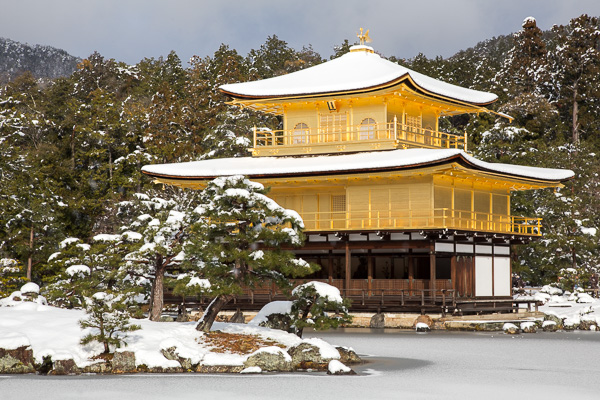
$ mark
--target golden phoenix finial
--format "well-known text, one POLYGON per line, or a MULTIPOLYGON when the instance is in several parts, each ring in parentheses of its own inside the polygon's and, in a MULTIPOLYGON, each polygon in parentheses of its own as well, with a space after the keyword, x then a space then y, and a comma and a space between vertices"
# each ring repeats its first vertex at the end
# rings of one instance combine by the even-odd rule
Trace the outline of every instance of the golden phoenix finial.
POLYGON ((369 43, 372 41, 370 37, 369 36, 369 30, 368 28, 364 34, 363 33, 363 29, 361 26, 360 31, 360 33, 356 35, 359 39, 360 43, 360 45, 365 45, 365 41, 367 43, 369 43))

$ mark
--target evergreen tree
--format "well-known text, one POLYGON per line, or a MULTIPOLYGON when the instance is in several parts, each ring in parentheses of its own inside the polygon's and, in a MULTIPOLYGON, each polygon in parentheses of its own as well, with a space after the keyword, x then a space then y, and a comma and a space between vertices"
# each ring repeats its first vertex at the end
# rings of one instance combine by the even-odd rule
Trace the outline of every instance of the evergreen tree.
POLYGON ((110 354, 110 347, 119 348, 124 345, 126 346, 126 332, 132 332, 142 328, 138 325, 133 325, 129 323, 129 315, 124 304, 120 300, 119 296, 117 296, 103 292, 98 292, 87 299, 86 308, 87 318, 79 321, 81 328, 85 329, 92 328, 95 332, 89 333, 82 338, 80 342, 83 346, 96 341, 103 344, 104 349, 103 354, 110 354))
POLYGON ((322 282, 308 282, 295 288, 292 293, 295 298, 293 301, 290 314, 293 326, 298 336, 302 337, 304 327, 309 327, 318 330, 334 329, 343 324, 350 323, 353 317, 348 314, 348 308, 350 305, 349 299, 342 299, 339 290, 332 286, 322 282))
POLYGON ((188 256, 188 267, 201 272, 202 277, 210 281, 210 294, 215 297, 207 308, 196 329, 208 332, 220 310, 246 288, 252 289, 273 281, 281 289, 290 289, 289 277, 302 276, 313 272, 315 268, 302 260, 295 259, 293 253, 283 250, 284 246, 301 246, 304 239, 301 230, 303 226, 302 220, 296 212, 282 208, 265 195, 266 191, 262 185, 248 180, 240 175, 212 180, 201 193, 200 204, 196 210, 198 222, 190 226, 190 237, 198 238, 185 247, 185 252, 188 256))
POLYGON ((553 74, 555 101, 565 121, 570 120, 571 142, 577 146, 583 138, 590 137, 600 129, 600 106, 596 100, 600 95, 600 28, 598 18, 583 15, 570 21, 569 25, 563 26, 554 26, 553 31, 556 35, 556 49, 553 55, 553 74))

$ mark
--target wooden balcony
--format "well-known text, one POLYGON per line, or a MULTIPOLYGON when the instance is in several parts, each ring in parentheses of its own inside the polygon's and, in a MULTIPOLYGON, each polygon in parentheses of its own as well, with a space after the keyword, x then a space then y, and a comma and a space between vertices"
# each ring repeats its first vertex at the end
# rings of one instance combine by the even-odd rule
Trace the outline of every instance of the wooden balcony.
POLYGON ((306 212, 301 213, 307 232, 319 232, 347 230, 352 231, 361 230, 398 230, 445 229, 534 236, 541 236, 541 218, 531 218, 456 210, 445 208, 438 208, 431 210, 356 210, 340 212, 306 212))
POLYGON ((326 154, 330 153, 384 150, 403 148, 447 148, 467 150, 466 136, 452 134, 440 131, 407 125, 394 120, 390 123, 347 126, 334 130, 325 128, 314 128, 283 130, 275 130, 253 127, 253 146, 251 150, 254 156, 278 156, 304 154, 326 154))

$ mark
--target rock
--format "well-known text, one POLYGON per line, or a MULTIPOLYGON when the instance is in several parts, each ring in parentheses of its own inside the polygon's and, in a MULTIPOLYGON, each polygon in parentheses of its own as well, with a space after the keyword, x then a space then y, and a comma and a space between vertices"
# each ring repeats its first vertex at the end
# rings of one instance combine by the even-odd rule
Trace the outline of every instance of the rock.
POLYGON ((430 316, 426 315, 419 315, 415 320, 413 323, 413 329, 416 329, 418 324, 421 323, 426 325, 430 328, 433 324, 433 321, 430 316))
POLYGON ((507 334, 516 334, 520 333, 520 332, 519 328, 515 325, 511 323, 505 323, 503 326, 503 331, 507 334))
POLYGON ((232 323, 239 323, 244 324, 245 322, 245 318, 242 312, 238 309, 230 319, 229 322, 232 323))
POLYGON ((38 366, 36 366, 37 372, 41 374, 42 375, 47 375, 53 368, 53 363, 51 355, 47 355, 42 357, 42 363, 38 366))
POLYGON ((545 314, 544 321, 552 321, 556 323, 557 325, 557 329, 560 329, 563 325, 564 322, 562 318, 557 315, 552 313, 545 314))
POLYGON ((68 359, 64 360, 55 360, 53 363, 53 369, 48 374, 55 375, 70 375, 81 374, 81 369, 78 367, 73 359, 68 359))
POLYGON ((169 360, 174 360, 179 362, 181 366, 184 371, 189 371, 193 370, 193 366, 191 360, 188 358, 181 357, 178 352, 176 347, 170 347, 166 349, 160 349, 163 356, 169 360))
POLYGON ((135 353, 128 351, 124 351, 122 352, 115 352, 112 362, 112 373, 121 373, 136 372, 135 353))
POLYGON ((8 349, 0 348, 0 373, 5 374, 17 374, 34 373, 35 371, 34 365, 33 352, 30 346, 22 346, 15 349, 8 349))
POLYGON ((166 367, 156 366, 154 367, 150 367, 146 368, 145 372, 154 373, 181 373, 185 371, 180 367, 166 367))
POLYGON ((159 320, 159 322, 173 322, 176 320, 173 317, 169 316, 161 316, 159 320))
POLYGON ((385 328, 385 315, 382 313, 378 313, 374 315, 373 316, 370 321, 370 328, 374 328, 379 329, 385 328))
POLYGON ((596 320, 594 319, 587 319, 584 317, 583 319, 582 317, 579 325, 579 329, 582 330, 596 330, 597 324, 596 320))
POLYGON ((259 323, 259 326, 268 328, 273 329, 277 329, 285 331, 289 333, 295 333, 295 329, 292 326, 292 322, 291 317, 287 314, 274 313, 267 316, 267 321, 259 323))
POLYGON ((578 329, 579 329, 580 323, 572 320, 565 320, 563 327, 564 330, 568 331, 572 331, 578 329))
POLYGON ((525 333, 537 333, 537 327, 534 321, 528 321, 520 324, 520 327, 524 334, 525 333))
POLYGON ((291 347, 288 352, 292 359, 292 366, 296 369, 310 369, 325 370, 329 362, 333 358, 323 358, 320 351, 319 347, 305 342, 298 345, 291 347))
POLYGON ((337 360, 332 360, 328 363, 327 374, 332 375, 356 375, 356 372, 349 368, 339 361, 337 360))
POLYGON ((112 371, 110 364, 105 361, 101 361, 101 362, 96 363, 86 366, 82 369, 82 373, 89 373, 104 374, 111 373, 112 371))
POLYGON ((430 326, 423 322, 417 322, 415 328, 416 332, 421 332, 419 333, 426 332, 430 332, 430 326))
POLYGON ((205 365, 199 364, 196 369, 196 372, 201 373, 239 373, 244 369, 244 365, 205 365))
POLYGON ((254 366, 252 367, 250 367, 246 368, 239 373, 243 374, 258 374, 262 373, 262 369, 260 367, 254 366))
POLYGON ((554 332, 558 330, 558 324, 554 321, 546 320, 548 321, 543 321, 542 326, 543 331, 548 332, 554 332))
POLYGON ((335 347, 338 351, 340 355, 340 362, 344 364, 353 364, 362 363, 363 361, 355 352, 354 350, 348 347, 340 346, 335 346, 335 347))
POLYGON ((292 370, 292 357, 282 349, 276 346, 272 346, 268 347, 262 348, 249 355, 244 364, 244 368, 253 367, 260 367, 262 371, 277 371, 286 372, 292 370))

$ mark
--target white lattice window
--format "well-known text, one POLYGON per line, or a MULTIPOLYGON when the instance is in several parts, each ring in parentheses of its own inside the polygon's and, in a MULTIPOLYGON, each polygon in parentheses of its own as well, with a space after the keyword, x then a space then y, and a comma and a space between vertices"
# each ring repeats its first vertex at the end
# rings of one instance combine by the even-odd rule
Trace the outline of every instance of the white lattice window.
POLYGON ((307 124, 303 123, 299 123, 295 125, 292 135, 293 144, 301 144, 308 143, 309 141, 309 128, 307 124))
POLYGON ((406 115, 406 124, 409 130, 416 132, 417 131, 421 128, 422 128, 422 120, 420 116, 416 116, 406 115))
POLYGON ((347 130, 347 118, 346 113, 333 113, 329 114, 320 114, 320 130, 324 135, 324 141, 340 141, 345 139, 345 134, 347 130))
POLYGON ((372 118, 366 118, 362 120, 362 121, 359 128, 360 136, 360 140, 362 140, 375 139, 376 121, 372 118))
POLYGON ((331 198, 331 206, 332 212, 336 213, 337 212, 345 212, 346 210, 346 195, 344 194, 342 195, 332 195, 331 198))

